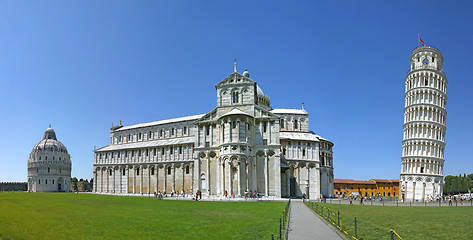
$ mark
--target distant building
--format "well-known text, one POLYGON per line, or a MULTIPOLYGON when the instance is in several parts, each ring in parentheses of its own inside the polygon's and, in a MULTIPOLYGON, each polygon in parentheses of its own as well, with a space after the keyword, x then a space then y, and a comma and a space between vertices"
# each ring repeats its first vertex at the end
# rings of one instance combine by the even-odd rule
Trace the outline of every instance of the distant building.
POLYGON ((342 196, 357 195, 366 197, 371 196, 393 197, 398 196, 399 186, 399 180, 376 179, 372 179, 368 181, 357 180, 349 179, 334 179, 334 196, 342 196))
POLYGON ((28 185, 27 182, 0 182, 0 191, 25 191, 28 189, 28 185))
POLYGON ((402 144, 403 150, 401 161, 401 170, 400 177, 401 187, 400 192, 401 198, 410 201, 423 201, 430 197, 435 197, 442 194, 443 188, 443 175, 444 161, 445 139, 446 129, 445 124, 447 112, 446 113, 447 89, 448 79, 442 70, 443 62, 443 56, 439 50, 430 46, 420 46, 413 50, 410 56, 411 68, 405 78, 405 88, 404 131, 402 144))
POLYGON ((35 145, 29 156, 28 163, 28 191, 35 192, 59 192, 70 191, 71 177, 71 163, 70 156, 65 146, 61 142, 57 140, 55 132, 50 126, 45 132, 43 138, 39 143, 35 145))
POLYGON ((226 195, 245 196, 245 192, 256 192, 263 197, 300 197, 304 195, 311 199, 333 195, 333 162, 332 143, 309 130, 309 113, 303 109, 273 109, 270 104, 270 97, 264 94, 255 81, 251 80, 248 72, 238 73, 235 66, 235 71, 215 86, 217 107, 205 114, 126 126, 121 125, 110 128, 110 145, 95 150, 94 167, 94 191, 98 193, 137 194, 149 194, 155 192, 187 191, 193 193, 199 190, 205 195, 220 197, 226 195))

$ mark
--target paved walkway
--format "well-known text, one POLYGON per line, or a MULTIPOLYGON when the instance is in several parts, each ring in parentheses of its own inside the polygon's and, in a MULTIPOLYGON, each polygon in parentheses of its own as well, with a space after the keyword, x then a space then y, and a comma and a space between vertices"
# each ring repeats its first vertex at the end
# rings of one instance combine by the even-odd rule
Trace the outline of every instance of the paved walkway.
POLYGON ((317 215, 310 210, 306 205, 299 200, 291 199, 290 222, 288 234, 288 239, 293 240, 314 239, 333 240, 337 240, 344 239, 336 231, 317 215))

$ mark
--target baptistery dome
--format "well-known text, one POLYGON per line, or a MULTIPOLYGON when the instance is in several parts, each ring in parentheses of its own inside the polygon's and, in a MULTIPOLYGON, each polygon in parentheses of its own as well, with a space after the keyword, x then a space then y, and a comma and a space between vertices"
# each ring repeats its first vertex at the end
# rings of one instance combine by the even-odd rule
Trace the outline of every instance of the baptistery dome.
POLYGON ((71 169, 71 160, 66 147, 61 142, 57 140, 56 135, 53 129, 50 126, 45 132, 42 140, 34 146, 32 151, 29 156, 28 163, 28 191, 37 192, 47 192, 70 191, 71 169))

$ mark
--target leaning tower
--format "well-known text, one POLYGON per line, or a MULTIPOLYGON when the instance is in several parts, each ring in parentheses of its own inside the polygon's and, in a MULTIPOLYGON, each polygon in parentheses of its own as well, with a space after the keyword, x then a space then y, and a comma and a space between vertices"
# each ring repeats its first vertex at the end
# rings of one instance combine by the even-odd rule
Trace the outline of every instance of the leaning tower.
POLYGON ((446 93, 448 80, 442 70, 443 56, 439 50, 430 46, 420 46, 413 50, 410 56, 411 68, 405 78, 405 101, 404 118, 403 149, 400 179, 400 195, 403 200, 408 201, 423 201, 432 196, 435 197, 442 194, 443 171, 444 161, 445 137, 446 129, 445 125, 446 115, 446 105, 447 97, 446 93))

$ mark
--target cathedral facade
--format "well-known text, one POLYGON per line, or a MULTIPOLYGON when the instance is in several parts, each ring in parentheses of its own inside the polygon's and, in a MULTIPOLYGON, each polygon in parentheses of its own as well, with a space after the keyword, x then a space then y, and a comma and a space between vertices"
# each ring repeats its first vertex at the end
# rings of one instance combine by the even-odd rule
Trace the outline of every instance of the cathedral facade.
POLYGON ((110 145, 94 150, 94 192, 99 193, 124 194, 149 194, 160 192, 184 191, 194 194, 198 189, 205 195, 219 197, 226 195, 241 197, 248 193, 256 192, 264 198, 305 197, 312 199, 333 196, 333 162, 332 143, 309 130, 308 112, 303 109, 273 109, 270 104, 270 99, 250 77, 247 71, 242 74, 238 73, 235 66, 235 71, 215 86, 217 93, 217 107, 205 114, 126 126, 121 125, 110 128, 110 145))

